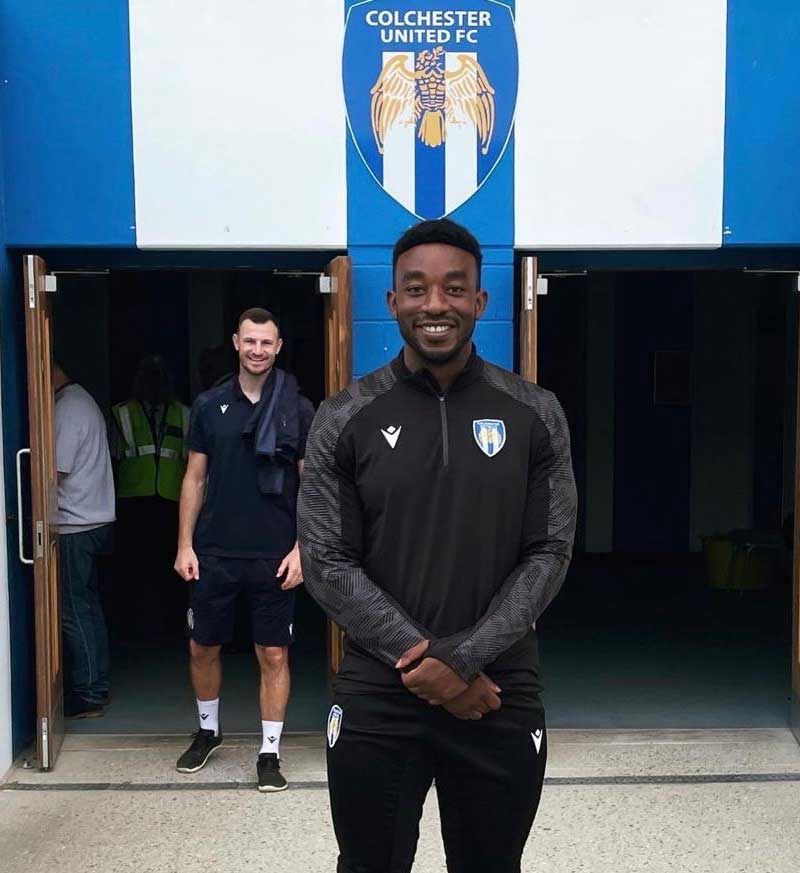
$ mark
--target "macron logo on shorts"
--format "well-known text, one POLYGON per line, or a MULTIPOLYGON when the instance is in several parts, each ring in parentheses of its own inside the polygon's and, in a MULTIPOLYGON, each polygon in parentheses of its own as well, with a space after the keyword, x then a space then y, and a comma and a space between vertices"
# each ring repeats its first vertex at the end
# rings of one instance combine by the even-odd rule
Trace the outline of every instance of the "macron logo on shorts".
POLYGON ((543 732, 541 729, 537 729, 535 732, 531 732, 531 737, 533 741, 534 745, 536 749, 537 755, 540 753, 541 744, 542 742, 543 732))
POLYGON ((224 415, 229 407, 229 404, 221 404, 220 407, 221 413, 224 415))

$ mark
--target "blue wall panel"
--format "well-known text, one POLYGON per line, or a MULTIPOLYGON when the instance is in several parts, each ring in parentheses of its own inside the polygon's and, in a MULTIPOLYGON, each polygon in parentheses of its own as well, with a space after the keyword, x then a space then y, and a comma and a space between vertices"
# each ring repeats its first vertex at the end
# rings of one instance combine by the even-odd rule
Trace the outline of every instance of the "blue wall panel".
POLYGON ((796 0, 729 0, 725 157, 725 178, 723 243, 727 245, 797 245, 800 241, 800 71, 797 48, 800 43, 800 6, 796 0))
MULTIPOLYGON (((392 359, 403 345, 396 324, 390 319, 386 304, 386 292, 391 286, 391 250, 396 239, 419 219, 385 192, 365 164, 348 133, 347 150, 348 250, 353 262, 353 308, 354 376, 362 376, 392 359)), ((514 286, 513 253, 514 229, 514 143, 512 134, 493 171, 473 196, 447 216, 469 228, 484 247, 483 283, 490 295, 489 308, 474 335, 480 355, 509 369, 513 368, 514 340, 513 290, 514 286)), ((435 162, 433 151, 417 143, 417 192, 437 188, 443 157, 435 162)), ((366 97, 358 104, 364 113, 369 109, 369 102, 366 97)), ((408 48, 416 51, 433 46, 415 45, 408 48)), ((491 8, 488 4, 475 2, 475 8, 491 8)), ((344 12, 353 4, 353 0, 345 0, 344 12)))
POLYGON ((8 245, 135 245, 128 16, 127 0, 90 0, 61 4, 40 0, 4 3, 0 51, 6 189, 8 245))
MULTIPOLYGON (((350 254, 353 259, 353 280, 354 290, 353 315, 354 377, 360 377, 390 361, 400 350, 402 341, 395 321, 390 317, 386 303, 386 293, 391 285, 391 249, 386 247, 351 247, 350 254)), ((483 319, 478 324, 474 339, 480 355, 507 369, 513 369, 514 332, 513 311, 513 253, 508 249, 489 248, 484 250, 483 284, 489 294, 489 305, 483 319)))
MULTIPOLYGON (((11 255, 5 247, 5 204, 3 180, 0 174, 0 369, 2 389, 3 462, 6 512, 5 528, 8 574, 7 578, 10 625, 12 754, 16 755, 25 747, 33 736, 35 725, 35 668, 33 586, 32 571, 18 560, 15 456, 18 449, 28 444, 24 314, 19 259, 11 255)), ((0 157, 2 153, 3 126, 0 122, 0 157)), ((0 580, 0 597, 5 583, 0 580)), ((0 713, 0 719, 6 719, 6 713, 0 713)))

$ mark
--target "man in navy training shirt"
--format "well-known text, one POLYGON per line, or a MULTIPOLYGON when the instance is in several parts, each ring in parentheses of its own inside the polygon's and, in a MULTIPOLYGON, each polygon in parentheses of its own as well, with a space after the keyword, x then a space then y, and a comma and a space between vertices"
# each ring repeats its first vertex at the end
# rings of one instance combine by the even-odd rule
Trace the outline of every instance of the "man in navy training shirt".
POLYGON ((260 703, 263 741, 257 761, 258 789, 263 792, 283 791, 288 785, 280 770, 280 741, 290 689, 288 647, 293 638, 294 588, 303 582, 296 538, 296 503, 308 429, 314 410, 299 392, 295 378, 274 366, 282 345, 278 324, 269 311, 253 307, 242 314, 232 341, 239 358, 238 374, 199 395, 192 408, 188 441, 189 455, 181 492, 178 550, 174 569, 192 585, 187 621, 190 631, 190 672, 197 700, 199 728, 190 747, 177 761, 178 771, 190 774, 201 769, 223 740, 220 728, 221 646, 232 638, 238 596, 246 598, 260 673, 260 703))

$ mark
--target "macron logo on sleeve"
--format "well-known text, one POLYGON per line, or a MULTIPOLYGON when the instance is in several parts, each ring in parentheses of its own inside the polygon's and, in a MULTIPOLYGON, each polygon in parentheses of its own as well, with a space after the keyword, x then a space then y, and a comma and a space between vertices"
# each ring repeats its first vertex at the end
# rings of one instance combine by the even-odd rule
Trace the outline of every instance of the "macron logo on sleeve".
POLYGON ((224 415, 229 407, 229 404, 221 404, 220 407, 221 413, 224 415))
POLYGON ((394 425, 390 425, 387 429, 381 429, 382 434, 391 448, 394 449, 399 438, 403 426, 395 427, 394 425))

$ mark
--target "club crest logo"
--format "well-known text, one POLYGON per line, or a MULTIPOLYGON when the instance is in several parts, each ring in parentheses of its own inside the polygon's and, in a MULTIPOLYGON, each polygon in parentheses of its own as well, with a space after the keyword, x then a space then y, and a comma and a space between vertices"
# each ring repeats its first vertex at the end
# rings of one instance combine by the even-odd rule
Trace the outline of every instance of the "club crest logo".
POLYGON ((473 433, 476 443, 484 454, 491 458, 498 454, 502 449, 506 441, 506 430, 504 422, 500 420, 483 419, 473 421, 473 433))
POLYGON ((339 737, 342 722, 343 714, 341 707, 337 705, 333 705, 329 713, 327 724, 327 738, 329 747, 332 749, 335 745, 339 737))
POLYGON ((491 175, 504 153, 512 133, 518 81, 517 46, 512 8, 499 0, 436 0, 416 4, 408 0, 364 0, 350 4, 347 14, 342 68, 349 130, 356 149, 375 180, 393 198, 418 218, 429 219, 449 214, 469 199, 491 175))

